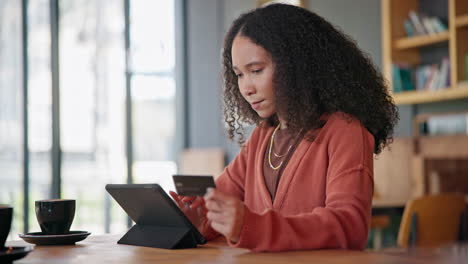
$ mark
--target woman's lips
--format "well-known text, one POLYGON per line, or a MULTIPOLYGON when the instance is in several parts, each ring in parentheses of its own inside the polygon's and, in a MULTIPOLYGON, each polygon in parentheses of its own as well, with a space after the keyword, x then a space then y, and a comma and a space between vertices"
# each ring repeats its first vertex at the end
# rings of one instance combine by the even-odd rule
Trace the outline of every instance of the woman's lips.
POLYGON ((256 110, 260 108, 260 104, 265 100, 262 100, 258 101, 251 103, 252 108, 256 110))

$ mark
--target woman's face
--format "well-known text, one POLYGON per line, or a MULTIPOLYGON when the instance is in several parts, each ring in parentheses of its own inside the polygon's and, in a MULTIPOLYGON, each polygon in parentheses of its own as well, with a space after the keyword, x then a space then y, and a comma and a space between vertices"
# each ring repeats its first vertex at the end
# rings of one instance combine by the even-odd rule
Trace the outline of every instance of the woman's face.
POLYGON ((273 89, 273 77, 275 68, 270 55, 264 48, 253 43, 249 38, 238 35, 235 38, 232 45, 232 60, 233 70, 237 76, 238 80, 238 86, 242 95, 259 116, 263 118, 268 118, 276 113, 275 101, 275 97, 273 89))

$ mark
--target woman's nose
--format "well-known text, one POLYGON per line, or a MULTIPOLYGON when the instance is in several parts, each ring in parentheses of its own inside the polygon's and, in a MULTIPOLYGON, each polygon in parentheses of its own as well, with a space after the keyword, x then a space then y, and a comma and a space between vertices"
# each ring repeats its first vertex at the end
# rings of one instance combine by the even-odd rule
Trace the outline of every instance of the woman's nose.
POLYGON ((246 95, 249 96, 250 96, 255 93, 255 90, 254 89, 250 89, 246 91, 246 95))
POLYGON ((245 82, 242 86, 241 91, 242 89, 242 93, 246 96, 251 96, 251 95, 256 93, 256 90, 254 85, 250 82, 245 82))

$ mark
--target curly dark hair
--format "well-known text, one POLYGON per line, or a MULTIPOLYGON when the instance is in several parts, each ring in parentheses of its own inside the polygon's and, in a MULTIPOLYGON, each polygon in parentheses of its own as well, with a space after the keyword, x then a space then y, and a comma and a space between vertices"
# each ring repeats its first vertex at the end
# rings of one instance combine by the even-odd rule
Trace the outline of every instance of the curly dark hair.
POLYGON ((265 120, 254 111, 240 93, 237 77, 232 68, 231 50, 234 38, 238 35, 246 37, 269 52, 275 66, 273 81, 276 99, 276 111, 287 123, 292 132, 309 131, 322 127, 324 122, 319 119, 325 113, 343 112, 356 118, 373 134, 375 141, 374 153, 379 154, 384 147, 392 142, 394 127, 399 118, 397 108, 387 90, 386 83, 382 75, 373 64, 367 54, 363 53, 352 39, 318 15, 303 8, 282 4, 272 4, 244 14, 234 21, 225 38, 223 52, 224 98, 224 115, 228 128, 228 136, 232 140, 237 136, 239 144, 243 144, 245 140, 243 124, 270 125, 277 125, 279 121, 276 115, 265 120))

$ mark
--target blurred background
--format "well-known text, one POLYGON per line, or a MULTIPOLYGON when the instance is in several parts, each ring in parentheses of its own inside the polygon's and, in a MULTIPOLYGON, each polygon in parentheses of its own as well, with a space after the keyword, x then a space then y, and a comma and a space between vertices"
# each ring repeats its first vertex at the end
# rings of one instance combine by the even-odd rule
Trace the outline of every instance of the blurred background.
MULTIPOLYGON (((217 174, 237 153, 240 148, 225 137, 221 105, 221 52, 223 37, 230 24, 237 16, 265 2, 252 0, 168 0, 160 1, 126 0, 0 0, 0 203, 14 205, 14 221, 9 239, 17 239, 17 233, 39 231, 34 211, 34 200, 54 198, 77 199, 77 210, 72 230, 86 230, 96 234, 125 232, 129 219, 104 190, 106 183, 160 183, 166 191, 174 189, 171 176, 176 173, 204 173, 217 174)), ((400 113, 394 148, 377 157, 375 168, 376 191, 373 214, 390 217, 377 229, 378 247, 395 245, 398 228, 405 203, 414 197, 444 191, 467 191, 467 131, 468 89, 466 85, 468 57, 467 3, 462 0, 306 0, 294 2, 321 15, 349 35, 387 77, 400 113), (417 31, 410 11, 421 17, 438 18, 442 27, 417 31), (429 84, 417 76, 421 76, 439 74, 438 86, 429 84), (446 185, 443 179, 450 179, 446 185)))

